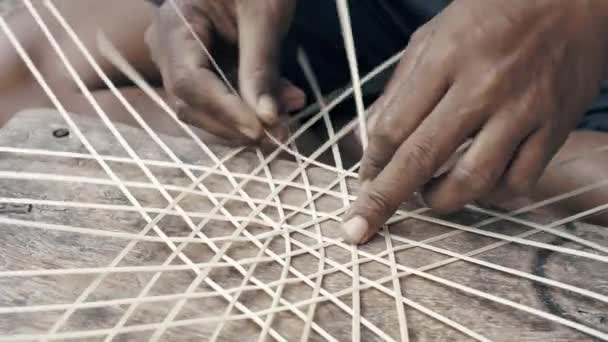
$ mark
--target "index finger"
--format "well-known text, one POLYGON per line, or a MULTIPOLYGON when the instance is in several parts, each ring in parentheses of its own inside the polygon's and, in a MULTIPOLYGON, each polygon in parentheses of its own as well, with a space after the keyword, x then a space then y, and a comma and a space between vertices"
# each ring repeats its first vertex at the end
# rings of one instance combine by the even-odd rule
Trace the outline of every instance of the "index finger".
POLYGON ((413 133, 398 148, 385 168, 380 172, 376 178, 366 184, 344 219, 343 227, 345 240, 356 244, 366 242, 389 219, 403 202, 432 178, 435 172, 482 123, 485 118, 470 107, 465 105, 459 105, 463 99, 462 92, 455 91, 453 87, 413 133))

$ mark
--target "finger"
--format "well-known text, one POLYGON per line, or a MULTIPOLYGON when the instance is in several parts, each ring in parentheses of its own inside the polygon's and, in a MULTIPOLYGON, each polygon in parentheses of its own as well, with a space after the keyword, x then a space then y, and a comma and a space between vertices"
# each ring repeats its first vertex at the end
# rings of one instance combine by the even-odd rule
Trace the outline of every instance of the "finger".
POLYGON ((212 115, 207 115, 199 109, 196 109, 186 104, 182 101, 170 95, 169 99, 174 104, 174 108, 180 120, 185 123, 199 128, 220 138, 225 139, 231 143, 242 145, 252 144, 254 142, 250 138, 244 135, 233 127, 233 126, 212 115))
MULTIPOLYGON (((379 118, 382 114, 391 100, 401 95, 400 88, 407 89, 405 84, 408 80, 408 76, 421 60, 420 57, 426 47, 431 34, 426 32, 431 32, 432 20, 420 28, 412 35, 405 51, 393 74, 387 83, 384 93, 369 109, 369 112, 367 124, 368 132, 374 132, 379 118)), ((381 167, 374 167, 375 164, 385 165, 388 161, 369 162, 362 160, 363 166, 359 174, 360 181, 365 181, 373 178, 381 171, 381 167)), ((359 145, 362 147, 359 129, 356 129, 355 135, 359 145)), ((372 149, 384 145, 381 143, 376 143, 372 140, 372 149)), ((392 151, 396 150, 397 146, 393 146, 392 151)), ((372 158, 376 153, 369 153, 372 158)))
POLYGON ((461 158, 468 150, 473 141, 470 137, 466 142, 459 146, 457 150, 452 154, 446 162, 437 169, 433 175, 433 179, 438 178, 446 174, 451 171, 461 158))
POLYGON ((466 109, 471 107, 462 105, 462 94, 451 89, 437 107, 407 139, 397 150, 391 160, 375 179, 366 184, 346 216, 343 227, 346 240, 353 243, 361 243, 370 238, 395 211, 401 203, 410 197, 416 190, 429 181, 437 168, 444 163, 467 138, 482 125, 485 120, 485 116, 475 112, 469 113, 466 109), (465 108, 462 113, 455 112, 453 108, 465 108))
POLYGON ((370 122, 368 145, 361 162, 359 177, 362 182, 369 181, 376 177, 386 165, 400 145, 433 109, 440 100, 449 86, 447 64, 433 62, 432 58, 421 58, 425 43, 422 38, 418 38, 418 42, 414 41, 408 47, 385 92, 372 108, 374 113, 373 118, 370 122))
POLYGON ((507 168, 517 148, 530 133, 534 127, 530 123, 527 127, 521 124, 522 120, 517 120, 510 110, 505 110, 491 117, 474 139, 472 144, 467 151, 447 174, 432 182, 423 193, 423 198, 428 206, 440 212, 449 212, 459 209, 468 203, 478 199, 493 190, 507 168))
POLYGON ((271 126, 278 122, 279 111, 278 94, 280 46, 293 12, 294 1, 276 0, 253 1, 247 0, 238 1, 238 8, 237 8, 239 36, 239 68, 240 92, 244 99, 256 112, 262 122, 271 126))
POLYGON ((302 109, 306 104, 306 96, 304 92, 298 87, 294 85, 289 81, 285 79, 281 79, 280 83, 279 98, 280 106, 280 110, 287 113, 294 112, 302 109))
POLYGON ((266 145, 266 147, 272 147, 276 148, 277 146, 276 142, 284 143, 289 136, 289 129, 287 124, 283 121, 270 128, 267 129, 266 135, 261 141, 261 145, 266 145))
MULTIPOLYGON (((187 118, 190 122, 203 128, 208 128, 214 120, 224 122, 223 126, 230 126, 235 131, 240 133, 240 138, 249 140, 250 142, 259 140, 263 134, 263 127, 252 110, 235 94, 231 93, 227 87, 215 73, 209 69, 210 65, 209 58, 203 51, 189 31, 180 29, 175 34, 168 47, 169 62, 166 68, 166 88, 169 93, 183 101, 188 108, 187 118)), ((210 38, 203 36, 199 37, 205 42, 210 43, 210 38)))
POLYGON ((500 203, 500 201, 510 198, 529 194, 542 175, 546 167, 557 152, 565 140, 567 135, 561 135, 557 138, 551 135, 551 130, 547 127, 543 127, 530 136, 526 140, 518 149, 517 153, 505 175, 501 180, 496 191, 487 197, 494 203, 500 203))
POLYGON ((253 141, 236 131, 231 127, 227 126, 223 123, 213 118, 208 117, 202 121, 200 113, 194 112, 189 112, 185 111, 180 117, 180 120, 187 124, 201 129, 216 136, 216 137, 221 138, 238 145, 248 145, 253 144, 253 141))

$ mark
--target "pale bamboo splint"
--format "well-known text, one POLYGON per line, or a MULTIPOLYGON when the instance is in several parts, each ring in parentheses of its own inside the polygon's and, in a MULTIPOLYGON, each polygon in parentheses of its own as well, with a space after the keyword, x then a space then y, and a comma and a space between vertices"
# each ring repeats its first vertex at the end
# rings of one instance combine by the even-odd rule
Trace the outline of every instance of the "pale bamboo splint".
MULTIPOLYGON (((99 120, 84 119, 65 111, 2 18, 0 27, 54 103, 55 110, 23 112, 0 131, 0 226, 0 340, 228 340, 438 340, 575 340, 608 339, 608 234, 605 229, 580 223, 580 219, 608 208, 608 204, 569 217, 553 218, 537 213, 543 206, 605 185, 606 181, 505 214, 472 206, 456 216, 440 217, 413 202, 404 204, 380 234, 365 246, 356 247, 345 244, 340 237, 340 217, 357 195, 356 168, 344 169, 337 143, 347 132, 366 125, 358 120, 336 131, 330 120, 329 110, 353 92, 353 88, 330 102, 317 93, 320 110, 294 130, 291 140, 272 153, 207 145, 177 118, 169 106, 112 49, 110 41, 99 40, 107 56, 183 128, 185 139, 156 134, 126 100, 121 100, 141 127, 133 128, 111 122, 83 84, 79 85, 98 113, 99 120), (296 148, 299 137, 317 121, 325 125, 329 139, 310 155, 302 155, 296 148), (333 156, 333 166, 316 161, 325 151, 333 156), (282 152, 293 157, 289 160, 277 158, 282 152)), ((86 57, 87 51, 51 3, 45 2, 86 57)), ((88 56, 89 62, 120 100, 120 94, 88 56)), ((66 56, 62 57, 74 80, 79 81, 66 56)), ((353 71, 355 85, 369 80, 353 71)), ((49 40, 61 56, 61 50, 47 30, 49 40)), ((353 63, 354 45, 346 43, 353 63)), ((23 3, 37 16, 28 0, 23 3)))

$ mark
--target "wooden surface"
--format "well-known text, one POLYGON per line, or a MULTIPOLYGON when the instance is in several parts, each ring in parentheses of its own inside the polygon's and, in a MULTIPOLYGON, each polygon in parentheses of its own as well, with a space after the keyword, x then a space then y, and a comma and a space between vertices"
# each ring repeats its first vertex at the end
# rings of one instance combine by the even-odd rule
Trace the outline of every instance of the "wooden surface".
POLYGON ((18 2, 14 0, 0 0, 0 14, 8 13, 18 5, 18 2))
MULTIPOLYGON (((398 280, 404 296, 493 340, 504 341, 559 341, 592 340, 589 336, 555 323, 415 276, 406 276, 398 280)), ((0 271, 17 270, 105 267, 129 243, 125 240, 72 233, 46 231, 26 226, 0 225, 0 271)), ((434 275, 608 332, 608 306, 589 299, 462 261, 428 271, 434 275)), ((608 267, 604 263, 520 245, 509 244, 476 256, 482 260, 542 276, 608 295, 608 267)), ((61 206, 0 204, 0 215, 4 217, 136 234, 146 225, 141 215, 135 212, 66 208, 61 206)), ((98 275, 62 275, 37 277, 0 277, 0 307, 48 304, 72 303, 98 275)), ((73 132, 66 138, 55 138, 52 131, 66 126, 58 115, 49 110, 21 113, 0 131, 0 146, 7 146, 87 153, 73 132)), ((46 181, 0 179, 1 197, 130 205, 117 187, 46 181)), ((107 178, 95 161, 1 153, 0 170, 107 178)), ((367 289, 360 292, 361 316, 393 338, 399 340, 399 319, 394 298, 374 289, 367 289)), ((109 274, 87 301, 136 297, 153 274, 148 273, 109 274)), ((42 313, 0 314, 0 335, 46 333, 63 312, 53 311, 42 313)), ((414 340, 468 340, 465 336, 410 307, 405 306, 410 338, 414 340)), ((77 310, 60 332, 111 328, 126 310, 126 305, 77 310)), ((351 340, 352 317, 330 300, 317 304, 313 322, 338 340, 351 340)), ((139 242, 120 266, 161 265, 172 251, 163 243, 139 242)), ((79 120, 79 125, 101 155, 127 156, 100 122, 79 120)), ((177 319, 221 316, 227 308, 227 300, 217 297, 188 300, 177 319)), ((448 228, 415 220, 407 220, 392 227, 392 234, 418 241, 452 231, 448 228)), ((150 295, 182 293, 196 276, 191 270, 164 272, 150 295)), ((498 240, 469 233, 463 233, 430 244, 463 254, 498 240)), ((221 341, 257 341, 261 328, 249 319, 228 322, 220 332, 221 341)), ((213 322, 166 330, 163 341, 198 341, 209 339, 218 324, 213 322)), ((169 160, 142 131, 121 126, 121 130, 142 159, 169 160)), ((176 300, 140 305, 126 326, 161 322, 176 300)), ((192 141, 180 138, 163 138, 185 163, 212 166, 211 162, 192 141)), ((418 247, 395 253, 397 263, 410 267, 422 267, 448 257, 418 247)), ((289 340, 299 340, 304 324, 301 319, 288 311, 276 315, 272 328, 289 340)), ((608 232, 602 228, 577 223, 561 229, 602 245, 608 245, 608 232)), ((208 278, 225 288, 239 286, 244 276, 236 268, 213 269, 208 278)), ((188 186, 191 182, 180 170, 152 166, 152 171, 162 184, 188 186)), ((261 290, 244 292, 238 300, 253 311, 267 309, 273 300, 261 290)), ((353 278, 339 271, 323 277, 322 288, 332 293, 351 287, 353 278)), ((300 249, 293 239, 312 246, 318 242, 299 233, 291 233, 291 245, 282 237, 275 237, 268 248, 278 254, 289 248, 300 249)), ((145 207, 163 208, 168 204, 156 190, 129 188, 145 207)), ((122 180, 149 182, 136 165, 112 162, 110 166, 122 180)), ((168 216, 158 226, 170 236, 185 236, 191 231, 180 216, 168 216)), ((242 153, 226 165, 234 172, 248 173, 259 163, 254 153, 242 153)), ((291 266, 305 275, 315 273, 319 267, 319 258, 306 254, 291 258, 291 266)), ((311 298, 312 288, 299 282, 285 287, 283 298, 293 303, 311 298)), ((283 266, 273 262, 259 265, 253 275, 262 282, 270 282, 280 278, 283 266)), ((390 275, 390 268, 377 262, 369 262, 359 266, 361 275, 373 281, 390 275)), ((201 196, 190 195, 179 204, 190 212, 208 212, 214 207, 201 196)), ((226 253, 236 260, 257 255, 260 249, 249 242, 238 242, 226 253)), ((195 262, 210 261, 215 254, 204 244, 191 244, 184 251, 195 262)), ((211 221, 203 230, 209 237, 229 235, 234 229, 228 222, 211 221)), ((312 184, 322 187, 336 178, 331 172, 309 167, 308 175, 312 184)), ((307 198, 302 189, 288 188, 280 194, 281 202, 297 206, 307 198)), ((514 224, 497 222, 482 229, 514 235, 530 229, 514 224)), ((342 264, 352 260, 347 250, 336 246, 324 249, 326 258, 342 264)), ((582 246, 542 233, 531 236, 532 240, 585 250, 582 246)), ((203 183, 215 192, 229 192, 232 188, 224 177, 212 176, 203 183)), ((273 176, 280 179, 296 168, 295 162, 279 161, 271 164, 273 176)), ((332 196, 324 196, 315 202, 321 211, 328 212, 342 207, 341 200, 332 196)), ((448 219, 458 223, 473 224, 488 218, 482 215, 461 213, 448 219)), ((386 249, 384 237, 377 237, 360 249, 376 255, 386 249)), ((257 181, 245 189, 255 199, 269 195, 269 187, 257 181)), ((339 237, 339 224, 332 220, 322 223, 323 236, 339 237)), ((117 335, 116 341, 147 340, 153 331, 117 335)), ((246 216, 251 210, 242 202, 230 201, 227 207, 233 214, 246 216)), ((361 327, 363 341, 379 340, 378 336, 365 327, 361 327)), ((298 215, 289 223, 304 222, 311 218, 306 215, 298 215)), ((269 228, 247 227, 251 233, 268 232, 269 228)), ((348 306, 352 306, 351 294, 338 298, 348 306)), ((278 221, 278 210, 269 209, 264 212, 278 221)), ((551 220, 531 215, 526 217, 539 223, 551 220)), ((217 146, 214 150, 220 157, 230 151, 217 146)), ((204 282, 196 291, 214 291, 204 282)), ((311 339, 322 340, 318 333, 312 332, 311 339)), ((393 292, 393 282, 382 284, 393 292)), ((404 243, 393 238, 392 243, 398 246, 404 243)), ((84 340, 104 340, 102 336, 84 340)), ((354 181, 350 191, 357 191, 354 181)), ((305 314, 309 307, 299 307, 305 314)))

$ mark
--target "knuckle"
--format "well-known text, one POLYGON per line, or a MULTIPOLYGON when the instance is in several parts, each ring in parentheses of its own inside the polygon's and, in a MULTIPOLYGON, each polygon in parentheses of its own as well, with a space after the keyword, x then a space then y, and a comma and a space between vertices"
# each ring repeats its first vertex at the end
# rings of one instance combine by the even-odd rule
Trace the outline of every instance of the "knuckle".
POLYGON ((403 141, 400 138, 399 134, 396 134, 395 129, 395 123, 393 119, 386 117, 379 117, 375 120, 373 129, 369 133, 369 139, 378 146, 387 146, 391 147, 399 145, 403 141))
POLYGON ((381 218, 386 216, 386 214, 394 209, 395 204, 391 203, 385 194, 373 189, 371 189, 367 194, 366 198, 367 200, 365 205, 368 213, 372 215, 372 217, 377 217, 381 218))
POLYGON ((367 179, 375 177, 379 173, 383 166, 383 159, 376 153, 366 153, 362 161, 360 173, 360 177, 363 179, 367 179))
POLYGON ((484 85, 486 89, 495 89, 497 84, 501 84, 501 79, 504 79, 504 73, 502 68, 498 66, 493 65, 485 70, 483 74, 482 80, 482 84, 484 85))
POLYGON ((435 29, 435 21, 436 21, 433 17, 432 19, 414 31, 410 38, 410 42, 413 43, 422 43, 427 39, 434 33, 435 29))
POLYGON ((189 76, 185 74, 184 70, 182 68, 178 68, 174 70, 174 75, 173 79, 171 83, 171 90, 178 98, 183 99, 188 99, 192 96, 193 88, 193 83, 189 76))
POLYGON ((192 124, 191 112, 190 111, 188 107, 183 101, 179 100, 177 100, 173 105, 174 110, 179 120, 183 121, 183 122, 188 124, 192 124))
POLYGON ((473 193, 480 194, 487 192, 493 185, 497 177, 489 168, 483 168, 475 166, 457 166, 454 170, 453 176, 456 182, 473 193))
POLYGON ((427 29, 424 25, 414 32, 411 36, 410 40, 410 44, 415 45, 416 45, 420 44, 426 40, 427 36, 427 29))
POLYGON ((491 112, 492 104, 491 106, 492 101, 484 96, 478 96, 480 97, 475 97, 469 100, 464 103, 458 105, 453 111, 451 115, 455 123, 460 123, 465 124, 471 120, 478 120, 483 117, 487 117, 491 112))
POLYGON ((147 29, 144 35, 144 42, 147 47, 149 51, 149 55, 151 59, 155 64, 161 73, 163 69, 161 64, 165 59, 164 50, 159 47, 163 44, 159 43, 156 30, 153 25, 147 29))
POLYGON ((430 179, 434 171, 435 163, 436 158, 434 150, 432 147, 432 142, 425 140, 425 141, 414 142, 408 153, 406 162, 408 166, 415 169, 422 177, 430 179))
POLYGON ((458 42, 462 40, 447 39, 438 52, 436 53, 437 57, 436 61, 443 64, 447 64, 452 63, 460 57, 462 56, 462 46, 456 42, 458 42))
POLYGON ((388 101, 387 98, 386 93, 379 95, 378 99, 368 108, 367 129, 370 135, 375 132, 379 122, 383 119, 382 111, 385 110, 388 101))
POLYGON ((248 79, 253 82, 261 83, 269 78, 271 71, 267 66, 261 65, 251 65, 246 68, 243 68, 243 72, 245 72, 248 79))
POLYGON ((147 46, 151 51, 151 52, 155 52, 157 49, 157 31, 156 24, 153 22, 146 30, 144 34, 144 41, 147 46))
POLYGON ((479 78, 476 86, 473 92, 474 97, 482 101, 487 101, 493 99, 497 95, 499 82, 499 78, 498 71, 495 70, 495 68, 490 68, 489 70, 485 70, 479 78))
POLYGON ((366 179, 375 178, 380 172, 384 167, 391 157, 393 153, 393 150, 389 148, 384 144, 376 140, 370 138, 369 144, 364 154, 361 165, 360 174, 360 179, 366 179))
MULTIPOLYGON (((279 78, 278 71, 267 65, 253 65, 251 66, 243 65, 239 72, 242 74, 239 77, 244 81, 242 82, 251 86, 258 95, 265 92, 275 92, 277 87, 279 78)), ((266 61, 270 61, 275 59, 275 56, 265 56, 261 58, 266 61)))

